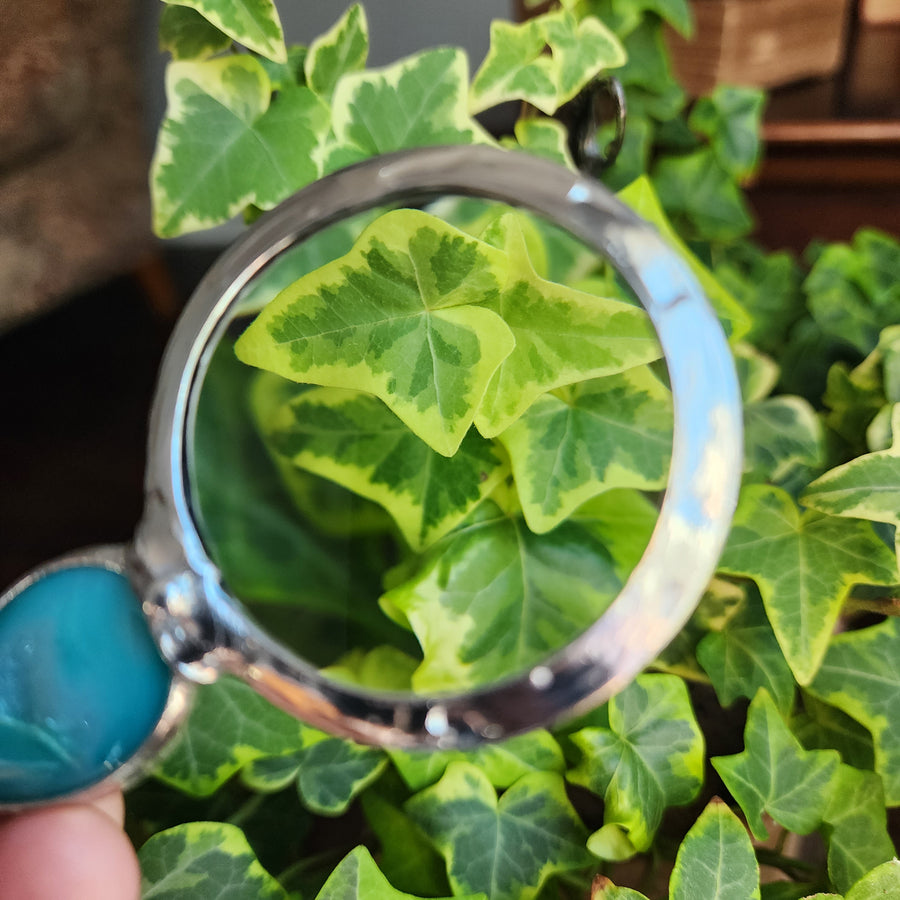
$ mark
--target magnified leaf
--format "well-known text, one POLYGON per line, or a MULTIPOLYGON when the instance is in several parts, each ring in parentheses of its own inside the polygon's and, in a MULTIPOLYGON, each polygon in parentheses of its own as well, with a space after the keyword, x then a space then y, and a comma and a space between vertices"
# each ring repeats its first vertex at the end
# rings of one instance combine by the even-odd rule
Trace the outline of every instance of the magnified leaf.
POLYGON ((615 487, 657 490, 665 487, 672 444, 671 394, 647 368, 640 367, 615 375, 591 380, 539 398, 523 416, 498 437, 508 451, 524 515, 531 529, 539 534, 551 530, 592 496, 615 487))
POLYGON ((679 849, 670 881, 669 898, 674 900, 760 900, 759 870, 753 846, 744 826, 722 801, 716 798, 707 806, 685 837, 679 849))
POLYGON ((554 118, 520 118, 514 125, 515 140, 504 141, 503 146, 522 150, 558 163, 574 170, 575 166, 570 153, 568 143, 568 131, 562 123, 554 118))
POLYGON ((886 799, 889 806, 900 804, 900 619, 890 618, 880 624, 833 637, 821 669, 808 689, 811 693, 846 713, 864 725, 873 735, 875 747, 875 765, 884 782, 886 799))
POLYGON ((806 751, 791 733, 769 694, 761 689, 750 705, 745 732, 745 749, 741 754, 712 758, 712 764, 744 812, 752 832, 757 839, 766 840, 768 834, 762 815, 765 811, 777 822, 799 834, 809 834, 822 823, 827 809, 840 759, 836 751, 806 751))
POLYGON ((591 858, 584 846, 587 833, 566 795, 562 777, 554 773, 531 773, 516 781, 499 799, 485 774, 469 763, 454 762, 437 784, 414 796, 406 805, 406 810, 444 855, 450 882, 455 894, 482 892, 493 900, 532 900, 550 875, 590 865, 591 858))
POLYGON ((195 9, 220 30, 228 35, 235 41, 269 59, 280 62, 286 61, 286 51, 283 32, 277 9, 273 0, 228 0, 224 2, 213 0, 165 0, 195 9))
POLYGON ((190 6, 184 6, 167 4, 163 7, 159 23, 159 33, 160 49, 169 51, 175 60, 205 59, 228 48, 232 42, 231 37, 218 29, 202 15, 190 6))
POLYGON ((852 586, 860 582, 889 585, 898 582, 896 557, 874 532, 869 523, 826 516, 814 511, 800 512, 795 503, 784 491, 771 486, 753 485, 743 489, 733 522, 733 526, 719 568, 726 573, 754 578, 762 595, 768 616, 786 658, 798 682, 805 685, 812 680, 824 656, 841 607, 852 586))
POLYGON ((262 867, 240 829, 234 825, 212 822, 192 822, 155 834, 140 848, 139 857, 142 875, 141 900, 195 900, 199 897, 227 897, 232 900, 288 900, 287 892, 262 867))
POLYGON ((326 100, 330 98, 337 82, 345 73, 364 69, 369 48, 367 20, 364 7, 358 3, 351 6, 331 29, 314 40, 310 45, 304 66, 307 85, 326 100))
POLYGON ((605 798, 604 822, 624 827, 635 852, 642 852, 650 846, 667 807, 687 804, 696 796, 703 782, 704 740, 692 709, 685 682, 676 676, 665 674, 642 675, 609 702, 609 728, 587 727, 571 735, 571 740, 583 752, 583 760, 569 772, 569 779, 605 798))
POLYGON ((241 360, 297 381, 359 389, 378 396, 415 434, 443 455, 452 456, 463 440, 493 372, 514 347, 514 338, 502 319, 491 310, 473 306, 499 290, 506 278, 506 260, 503 253, 415 209, 389 212, 365 230, 351 252, 294 283, 269 304, 235 344, 241 360))
POLYGON ((160 131, 151 173, 154 206, 153 221, 157 235, 168 237, 221 224, 250 204, 266 210, 321 174, 317 151, 328 132, 329 112, 325 105, 308 87, 284 86, 273 100, 271 80, 258 60, 246 54, 202 61, 170 63, 166 74, 167 114, 160 131))
POLYGON ((622 586, 606 548, 584 525, 569 521, 546 535, 534 535, 520 518, 506 516, 490 501, 484 502, 468 522, 429 549, 408 581, 382 595, 381 604, 391 616, 408 622, 422 647, 424 660, 412 682, 419 692, 459 689, 496 680, 538 662, 573 639, 600 616, 622 586))

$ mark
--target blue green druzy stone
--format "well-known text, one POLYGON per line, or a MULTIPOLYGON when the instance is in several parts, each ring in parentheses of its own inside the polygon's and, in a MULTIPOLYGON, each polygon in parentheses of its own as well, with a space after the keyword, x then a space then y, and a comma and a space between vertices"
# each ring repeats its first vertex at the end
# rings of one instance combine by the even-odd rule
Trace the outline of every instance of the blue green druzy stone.
POLYGON ((133 589, 125 576, 101 567, 81 566, 48 573, 14 596, 0 611, 0 803, 24 803, 47 800, 89 787, 103 779, 132 756, 153 731, 165 708, 172 674, 159 655, 133 589))

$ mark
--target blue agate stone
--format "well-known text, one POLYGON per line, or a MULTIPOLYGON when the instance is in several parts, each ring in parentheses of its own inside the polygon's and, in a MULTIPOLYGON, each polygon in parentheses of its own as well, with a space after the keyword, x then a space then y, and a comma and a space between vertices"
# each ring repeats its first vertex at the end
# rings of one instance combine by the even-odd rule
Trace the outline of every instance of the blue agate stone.
POLYGON ((133 589, 125 576, 101 567, 80 566, 48 573, 14 596, 0 611, 0 803, 24 803, 46 800, 87 788, 103 779, 130 758, 151 734, 165 709, 172 675, 159 655, 133 589))

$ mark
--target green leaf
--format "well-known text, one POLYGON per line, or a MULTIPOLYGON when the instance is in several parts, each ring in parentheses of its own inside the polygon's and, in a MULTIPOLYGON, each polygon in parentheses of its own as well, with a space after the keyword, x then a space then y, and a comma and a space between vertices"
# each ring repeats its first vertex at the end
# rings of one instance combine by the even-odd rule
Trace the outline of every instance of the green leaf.
POLYGON ((379 646, 367 651, 361 648, 357 648, 344 656, 335 664, 324 669, 323 674, 340 681, 382 691, 404 691, 411 690, 412 675, 418 664, 417 660, 393 646, 379 646))
POLYGON ((311 42, 305 61, 304 69, 307 85, 325 100, 329 100, 339 79, 346 73, 364 69, 369 50, 368 25, 364 8, 361 4, 357 3, 350 7, 331 29, 311 42))
POLYGON ((195 9, 217 28, 228 35, 235 41, 269 59, 283 63, 287 57, 282 26, 273 0, 165 0, 195 9))
POLYGON ((322 173, 316 156, 329 126, 328 108, 306 87, 284 87, 273 100, 271 80, 258 60, 245 54, 196 62, 173 62, 168 65, 166 80, 168 112, 161 127, 152 166, 153 222, 157 235, 168 237, 221 224, 250 204, 266 210, 322 173))
POLYGON ((751 344, 742 343, 732 348, 742 396, 745 404, 757 402, 767 398, 775 387, 779 378, 779 369, 777 363, 770 357, 760 352, 751 344))
POLYGON ((862 770, 875 770, 874 747, 871 733, 857 721, 837 708, 821 701, 804 690, 802 694, 803 709, 795 714, 790 721, 791 729, 806 749, 836 749, 841 755, 843 762, 862 770))
POLYGON ((502 742, 482 745, 471 751, 389 751, 390 757, 410 790, 418 791, 439 780, 453 761, 465 761, 477 766, 495 788, 506 788, 523 776, 532 772, 551 771, 562 773, 566 768, 560 747, 549 732, 538 729, 502 742))
POLYGON ((224 677, 199 691, 187 723, 181 728, 178 741, 172 751, 167 753, 154 771, 157 778, 193 796, 207 796, 216 790, 244 766, 261 757, 283 755, 299 748, 303 740, 303 726, 293 718, 273 706, 248 686, 232 678, 224 677))
POLYGON ((880 865, 869 873, 850 889, 845 896, 845 900, 882 900, 900 892, 900 861, 894 859, 880 865))
MULTIPOLYGON (((316 900, 412 900, 412 895, 395 890, 382 873, 366 848, 361 846, 356 848, 342 860, 316 896, 316 900)), ((466 900, 476 900, 476 896, 470 896, 466 900)), ((481 900, 487 900, 481 895, 476 895, 481 900)))
POLYGON ((571 99, 601 71, 620 66, 625 62, 625 54, 616 37, 596 18, 586 18, 579 22, 568 11, 556 11, 534 17, 519 25, 500 20, 492 21, 490 46, 487 56, 471 82, 470 111, 477 113, 509 100, 523 100, 551 116, 561 105, 571 99))
POLYGON ((872 733, 875 747, 875 768, 883 777, 886 800, 889 806, 900 805, 900 619, 890 618, 880 624, 833 637, 821 669, 808 689, 811 693, 856 719, 872 733))
POLYGON ((531 900, 550 876, 589 865, 591 858, 584 846, 587 833, 567 797, 561 776, 554 773, 537 773, 526 775, 513 784, 499 800, 486 775, 473 765, 454 761, 440 781, 407 801, 406 810, 445 856, 449 878, 454 894, 482 892, 494 900, 531 900))
POLYGON ((414 689, 423 692, 466 688, 508 676, 538 662, 571 641, 601 615, 621 587, 608 552, 584 525, 568 521, 546 535, 534 535, 520 518, 504 516, 490 500, 480 506, 471 520, 427 551, 410 580, 384 594, 381 606, 407 620, 423 648, 424 661, 413 678, 414 689))
POLYGON ((636 850, 629 837, 626 829, 619 825, 611 822, 605 825, 589 836, 587 843, 587 849, 597 858, 607 862, 619 862, 628 860, 635 856, 636 850))
POLYGON ((463 50, 450 47, 424 51, 381 69, 347 73, 337 82, 332 101, 333 128, 338 146, 354 148, 358 154, 369 156, 406 148, 444 144, 489 143, 491 139, 469 115, 467 106, 468 86, 468 62, 463 50))
POLYGON ((577 169, 569 151, 568 134, 566 127, 558 120, 546 118, 519 118, 514 125, 515 140, 501 141, 502 145, 512 149, 519 149, 550 160, 573 170, 577 169))
POLYGON ((686 155, 665 157, 658 160, 652 170, 652 180, 664 207, 676 222, 681 223, 691 238, 726 241, 741 237, 753 228, 753 220, 739 187, 717 160, 713 150, 705 148, 686 155))
POLYGON ((605 876, 601 875, 597 875, 592 883, 591 894, 591 900, 647 900, 646 896, 637 891, 630 888, 617 886, 605 876))
POLYGON ((159 39, 160 49, 171 53, 174 60, 204 59, 226 50, 232 43, 231 38, 218 29, 196 10, 188 6, 180 6, 166 4, 162 11, 159 23, 159 39))
POLYGON ((898 581, 896 558, 877 536, 868 523, 825 516, 815 511, 800 512, 790 496, 775 486, 752 485, 743 489, 733 521, 732 530, 718 568, 725 573, 753 578, 757 583, 776 637, 798 682, 807 685, 819 668, 843 603, 853 585, 860 582, 889 585, 898 581))
POLYGON ((320 388, 300 391, 266 422, 266 437, 274 450, 297 466, 324 477, 382 505, 390 513, 411 547, 419 552, 451 531, 509 474, 508 465, 497 456, 494 446, 475 432, 467 433, 454 456, 442 456, 417 437, 377 398, 345 389, 320 388))
POLYGON ((842 361, 831 365, 827 370, 826 387, 822 400, 831 411, 826 416, 826 424, 846 442, 849 450, 845 458, 864 454, 867 449, 865 438, 866 432, 872 421, 885 404, 884 386, 879 368, 872 355, 852 370, 842 361))
POLYGON ((721 631, 708 633, 698 644, 696 654, 700 664, 709 676, 721 704, 728 707, 741 696, 752 700, 760 688, 766 689, 781 712, 787 714, 791 709, 795 692, 794 679, 769 623, 760 598, 753 592, 738 612, 721 631))
POLYGON ((715 798, 705 809, 685 837, 678 851, 670 882, 669 898, 674 900, 760 900, 759 869, 751 840, 743 825, 722 801, 715 798))
POLYGON ((868 872, 880 864, 893 858, 895 854, 893 843, 888 833, 883 785, 880 777, 874 773, 864 772, 847 765, 841 765, 835 778, 829 805, 824 816, 825 824, 824 831, 828 846, 827 864, 830 881, 838 890, 847 891, 868 872))
POLYGON ((688 121, 689 128, 708 137, 717 161, 733 178, 742 179, 750 175, 757 166, 760 156, 761 117, 765 103, 764 91, 752 88, 718 84, 710 95, 700 98, 692 108, 688 121))
POLYGON ((751 319, 739 303, 689 249, 673 228, 654 189, 653 185, 648 178, 640 178, 617 194, 618 198, 640 216, 656 226, 664 239, 690 267, 719 318, 731 342, 739 341, 748 331, 751 325, 751 319))
POLYGON ((144 843, 138 854, 142 873, 141 900, 196 900, 200 898, 227 897, 231 900, 288 900, 287 892, 262 867, 240 829, 233 825, 213 822, 191 822, 157 833, 144 843))
POLYGON ((799 834, 808 834, 821 824, 827 809, 831 788, 840 760, 836 751, 806 751, 791 733, 768 692, 761 689, 750 705, 745 732, 745 751, 736 755, 712 758, 711 762, 746 815, 749 826, 757 839, 766 840, 768 833, 762 816, 765 811, 778 823, 799 834))
POLYGON ((511 425, 539 396, 552 389, 594 377, 612 374, 660 358, 661 350, 648 317, 640 308, 620 300, 602 298, 546 281, 537 274, 531 264, 524 234, 515 214, 507 214, 496 220, 484 233, 483 239, 505 251, 510 261, 509 279, 499 294, 485 298, 483 306, 501 317, 515 336, 515 347, 492 377, 475 419, 476 428, 486 437, 497 436, 511 425))
POLYGON ((623 373, 576 384, 573 388, 541 397, 523 416, 498 437, 508 452, 525 518, 532 530, 541 533, 551 530, 591 497, 615 487, 654 490, 665 488, 672 445, 672 411, 670 391, 644 366, 623 373))
POLYGON ((636 851, 641 852, 650 847, 665 810, 669 807, 686 804, 697 796, 703 781, 704 739, 693 713, 685 682, 676 676, 664 674, 641 675, 609 702, 609 728, 587 727, 571 735, 572 742, 584 753, 581 762, 569 772, 569 780, 584 786, 605 799, 604 822, 623 826, 636 851))

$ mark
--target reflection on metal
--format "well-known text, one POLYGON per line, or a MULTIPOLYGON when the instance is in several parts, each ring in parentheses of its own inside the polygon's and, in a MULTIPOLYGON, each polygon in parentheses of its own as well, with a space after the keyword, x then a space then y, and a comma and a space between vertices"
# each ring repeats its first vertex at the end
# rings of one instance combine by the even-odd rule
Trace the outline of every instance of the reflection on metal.
POLYGON ((602 172, 614 164, 623 144, 627 120, 627 108, 624 90, 619 80, 612 75, 593 81, 575 98, 563 107, 556 115, 567 125, 569 132, 569 147, 573 160, 580 170, 594 177, 599 177, 602 172))

